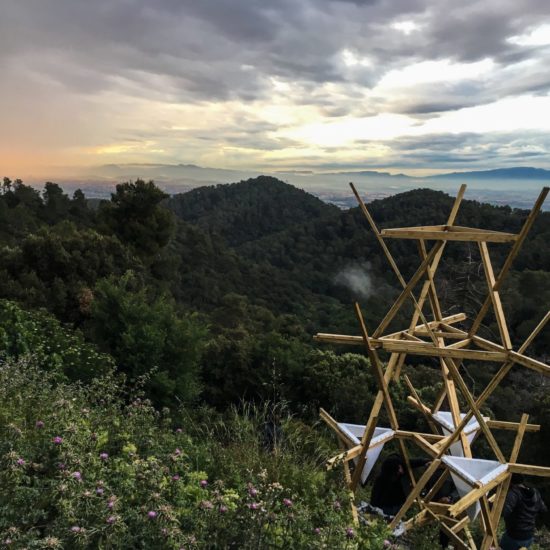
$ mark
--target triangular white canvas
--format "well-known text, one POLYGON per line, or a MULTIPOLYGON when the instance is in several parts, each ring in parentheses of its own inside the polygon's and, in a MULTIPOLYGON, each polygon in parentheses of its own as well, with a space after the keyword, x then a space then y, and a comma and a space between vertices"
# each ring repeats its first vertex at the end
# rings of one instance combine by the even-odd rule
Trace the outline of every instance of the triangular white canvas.
MULTIPOLYGON (((451 412, 447 411, 439 411, 431 415, 434 419, 441 427, 445 436, 449 435, 455 430, 456 426, 453 420, 451 412)), ((476 418, 472 417, 465 426, 464 432, 470 445, 473 441, 480 427, 476 418)), ((464 454, 462 445, 460 441, 457 441, 451 445, 449 451, 452 456, 464 457, 464 454)), ((461 413, 461 420, 465 417, 465 413, 461 413)))
MULTIPOLYGON (((470 492, 475 488, 477 483, 484 485, 488 483, 500 474, 508 469, 508 465, 495 461, 471 458, 450 456, 445 456, 441 459, 448 466, 451 471, 451 476, 461 498, 470 492)), ((468 508, 468 515, 473 522, 480 510, 479 502, 468 508)))
MULTIPOLYGON (((367 459, 361 475, 361 482, 365 483, 386 442, 392 439, 395 433, 392 429, 376 427, 374 431, 372 440, 367 451, 367 459)), ((338 425, 343 432, 347 434, 350 439, 357 445, 361 443, 361 439, 365 430, 366 425, 361 425, 345 423, 338 423, 338 425)))

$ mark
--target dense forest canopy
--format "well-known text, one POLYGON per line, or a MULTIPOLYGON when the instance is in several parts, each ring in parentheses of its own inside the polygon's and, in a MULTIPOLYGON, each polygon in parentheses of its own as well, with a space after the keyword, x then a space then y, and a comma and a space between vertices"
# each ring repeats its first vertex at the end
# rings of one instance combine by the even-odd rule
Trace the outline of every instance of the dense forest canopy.
MULTIPOLYGON (((351 303, 357 299, 363 304, 368 326, 375 326, 400 289, 359 209, 341 210, 274 178, 262 177, 237 183, 196 189, 170 198, 151 182, 137 181, 118 185, 111 199, 92 209, 80 190, 70 197, 56 184, 48 181, 41 192, 17 180, 4 179, 0 197, 0 351, 2 362, 31 361, 46 373, 51 384, 90 383, 99 376, 123 376, 122 387, 138 388, 157 410, 207 407, 215 417, 245 400, 261 407, 264 402, 278 403, 302 422, 313 422, 321 405, 344 420, 363 422, 372 403, 375 384, 363 355, 315 345, 310 337, 317 332, 358 333, 351 303)), ((540 214, 501 293, 514 345, 518 346, 548 310, 550 298, 550 220, 549 212, 540 214)), ((523 411, 545 426, 539 434, 530 435, 523 460, 550 466, 543 443, 550 431, 550 404, 547 381, 527 370, 515 369, 486 407, 500 419, 517 421, 523 411)), ((485 297, 485 281, 477 248, 464 243, 449 243, 436 280, 445 314, 463 311, 471 318, 485 297)), ((368 207, 381 228, 444 223, 454 199, 442 192, 420 189, 373 202, 368 207)), ((517 233, 528 212, 464 200, 457 224, 517 233)), ((428 402, 438 391, 432 384, 433 363, 413 361, 405 368, 428 402)), ((391 250, 405 277, 419 265, 417 249, 409 242, 390 242, 391 250)), ((422 427, 423 420, 407 408, 405 387, 394 390, 404 428, 422 427)), ((470 364, 466 368, 471 389, 477 394, 493 372, 493 366, 470 364)), ((531 354, 546 361, 550 355, 548 329, 530 347, 531 354)), ((496 267, 503 263, 508 245, 492 245, 491 254, 496 267)), ((499 333, 495 319, 487 317, 484 334, 499 333)), ((405 310, 391 326, 403 327, 408 317, 405 310)))

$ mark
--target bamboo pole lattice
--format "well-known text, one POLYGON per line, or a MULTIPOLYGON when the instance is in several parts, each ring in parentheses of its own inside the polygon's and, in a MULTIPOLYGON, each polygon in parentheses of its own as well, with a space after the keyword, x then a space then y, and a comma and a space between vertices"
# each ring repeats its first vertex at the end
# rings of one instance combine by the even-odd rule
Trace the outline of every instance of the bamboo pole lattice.
POLYGON ((550 476, 550 468, 516 463, 525 432, 539 431, 540 425, 528 424, 526 413, 519 422, 507 422, 488 418, 482 414, 482 407, 515 364, 550 376, 550 366, 525 354, 528 347, 550 319, 550 310, 516 352, 512 343, 500 294, 500 289, 548 194, 549 188, 543 189, 518 234, 459 226, 455 224, 466 189, 461 185, 445 225, 380 229, 354 186, 350 184, 358 203, 402 290, 376 328, 370 333, 359 303, 354 304, 360 334, 352 335, 318 333, 314 338, 317 342, 363 347, 379 389, 364 427, 336 422, 323 408, 320 416, 337 435, 341 451, 326 462, 329 469, 343 463, 346 485, 354 496, 366 470, 370 472, 384 442, 395 438, 412 486, 411 491, 390 524, 393 529, 402 521, 416 502, 420 511, 402 524, 405 529, 435 520, 457 548, 486 550, 496 543, 497 530, 511 476, 515 472, 536 476, 550 476), (476 317, 470 321, 463 312, 444 316, 437 290, 436 277, 439 264, 449 241, 477 243, 488 292, 476 317), (432 406, 423 403, 409 378, 400 373, 408 355, 432 357, 438 362, 442 391, 432 406), (402 377, 410 392, 408 403, 423 416, 432 433, 413 432, 400 429, 398 416, 392 401, 390 386, 402 377), (420 264, 408 282, 403 276, 386 243, 394 239, 416 240, 420 264), (500 363, 499 369, 481 393, 475 398, 464 379, 462 365, 466 361, 500 363), (410 466, 407 442, 416 446, 432 460, 423 475, 416 479, 410 466), (433 501, 438 489, 451 475, 462 497, 451 505, 433 501), (484 318, 492 309, 498 328, 499 341, 494 342, 481 337, 478 333, 484 318), (505 457, 493 434, 494 429, 516 432, 513 450, 509 459, 505 457), (388 328, 407 301, 413 305, 413 312, 408 325, 400 331, 388 332, 388 328), (503 246, 511 244, 511 249, 498 274, 494 270, 488 245, 503 246), (491 460, 475 458, 471 446, 477 435, 484 437, 493 455, 491 460), (469 530, 472 520, 479 515, 483 533, 482 545, 476 546, 469 530), (383 407, 391 425, 381 438, 378 424, 383 407), (428 491, 426 486, 437 472, 441 472, 434 486, 428 491), (380 357, 381 352, 390 353, 386 366, 380 357), (350 432, 350 426, 361 430, 360 434, 350 432))

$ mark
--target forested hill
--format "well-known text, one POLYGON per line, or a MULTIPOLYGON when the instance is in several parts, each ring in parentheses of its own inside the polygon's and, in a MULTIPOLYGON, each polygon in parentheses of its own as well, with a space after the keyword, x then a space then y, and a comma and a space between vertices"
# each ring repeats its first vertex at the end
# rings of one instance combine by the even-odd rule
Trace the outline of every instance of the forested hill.
MULTIPOLYGON (((318 401, 338 407, 347 406, 318 387, 315 401, 311 401, 306 357, 315 349, 310 337, 317 332, 357 332, 351 302, 358 300, 363 304, 368 327, 376 324, 400 289, 359 208, 343 211, 285 183, 265 177, 229 185, 203 188, 169 198, 151 183, 139 182, 118 185, 111 201, 105 201, 96 209, 90 209, 80 191, 70 199, 57 184, 47 183, 42 194, 20 182, 5 182, 0 199, 0 297, 16 301, 27 309, 45 308, 62 322, 79 328, 86 339, 111 356, 120 369, 135 378, 154 365, 157 370, 150 385, 160 403, 200 395, 210 403, 221 408, 243 397, 260 399, 273 394, 273 365, 277 365, 278 384, 276 393, 293 403, 293 407, 314 410, 318 401), (178 331, 188 334, 178 340, 178 331)), ((519 345, 545 313, 550 302, 550 213, 540 214, 501 292, 514 344, 519 345)), ((444 312, 465 311, 471 319, 485 295, 485 280, 476 246, 449 242, 437 276, 444 312)), ((444 223, 454 198, 434 190, 416 190, 369 203, 369 208, 380 228, 444 223)), ((496 230, 518 232, 528 212, 464 200, 457 223, 496 230)), ((410 275, 419 264, 418 252, 412 242, 395 241, 388 244, 405 277, 410 275)), ((548 340, 543 333, 530 349, 541 358, 549 355, 548 340)), ((509 249, 508 245, 491 245, 491 254, 497 270, 509 249)), ((488 317, 483 331, 499 333, 494 319, 488 317)), ((407 308, 393 322, 396 329, 407 323, 407 308)))
POLYGON ((326 204, 314 196, 274 178, 265 176, 232 184, 196 188, 186 193, 173 196, 167 204, 170 209, 180 218, 196 225, 208 231, 213 231, 223 235, 228 245, 238 245, 287 228, 293 224, 320 218, 333 214, 338 210, 335 206, 326 204))
MULTIPOLYGON (((265 304, 277 312, 288 283, 298 284, 305 294, 297 296, 292 292, 291 313, 309 312, 303 324, 310 330, 330 328, 352 330, 354 319, 346 313, 346 305, 355 299, 366 300, 372 322, 381 317, 388 301, 397 291, 395 279, 359 208, 342 211, 318 201, 306 193, 271 178, 258 178, 230 185, 205 188, 171 198, 168 204, 182 220, 208 229, 211 237, 228 245, 227 249, 247 265, 253 266, 272 281, 266 286, 243 278, 235 292, 246 295, 253 302, 265 304), (343 306, 335 311, 331 297, 343 306), (250 220, 250 225, 237 224, 235 220, 250 220)), ((550 302, 540 298, 550 294, 550 213, 542 213, 538 218, 518 258, 504 291, 512 331, 520 339, 526 335, 550 302)), ((442 192, 419 189, 369 203, 369 209, 380 228, 444 223, 455 199, 442 192)), ((479 254, 475 246, 459 243, 449 243, 439 273, 439 283, 444 289, 444 307, 451 308, 456 302, 472 314, 484 290, 479 254)), ((529 212, 464 200, 457 221, 461 225, 518 233, 529 212)), ((393 241, 388 243, 404 274, 410 275, 418 265, 418 253, 413 243, 393 241)), ((492 245, 490 251, 496 266, 501 265, 509 249, 506 245, 492 245)), ((548 353, 542 339, 536 344, 540 353, 548 353)))

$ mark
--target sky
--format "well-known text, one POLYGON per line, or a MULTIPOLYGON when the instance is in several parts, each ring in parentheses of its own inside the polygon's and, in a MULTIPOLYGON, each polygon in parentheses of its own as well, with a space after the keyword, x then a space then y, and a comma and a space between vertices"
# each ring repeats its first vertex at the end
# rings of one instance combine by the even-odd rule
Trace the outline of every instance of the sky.
POLYGON ((382 170, 418 175, 450 171, 515 166, 550 167, 550 1, 541 0, 0 0, 0 175, 19 177, 77 174, 84 167, 126 163, 193 164, 215 168, 269 170, 382 170))

